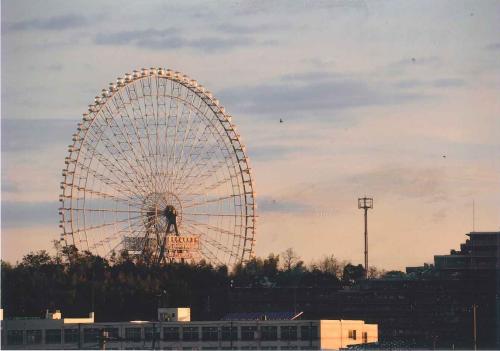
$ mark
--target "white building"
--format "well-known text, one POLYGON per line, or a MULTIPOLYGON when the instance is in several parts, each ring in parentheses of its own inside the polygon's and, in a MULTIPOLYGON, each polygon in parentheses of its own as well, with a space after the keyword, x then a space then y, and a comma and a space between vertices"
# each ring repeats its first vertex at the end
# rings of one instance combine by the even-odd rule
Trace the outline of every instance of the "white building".
POLYGON ((190 321, 190 310, 186 309, 162 309, 158 311, 159 321, 131 321, 127 322, 95 323, 91 314, 90 318, 74 319, 65 319, 59 314, 49 315, 44 319, 15 319, 2 321, 2 349, 120 349, 233 350, 251 350, 338 349, 352 345, 378 342, 378 328, 376 324, 367 324, 359 320, 308 320, 292 319, 270 320, 265 317, 255 320, 190 321))

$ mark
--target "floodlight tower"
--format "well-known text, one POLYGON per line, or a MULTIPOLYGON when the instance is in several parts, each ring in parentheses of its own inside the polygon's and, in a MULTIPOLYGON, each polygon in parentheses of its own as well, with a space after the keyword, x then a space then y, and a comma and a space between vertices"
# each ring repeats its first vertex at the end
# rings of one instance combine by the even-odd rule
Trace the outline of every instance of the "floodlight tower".
POLYGON ((364 222, 365 226, 364 235, 364 246, 365 274, 365 278, 369 277, 368 276, 368 240, 367 221, 367 217, 368 209, 373 209, 373 198, 367 198, 366 196, 362 198, 358 198, 358 209, 364 209, 364 222))

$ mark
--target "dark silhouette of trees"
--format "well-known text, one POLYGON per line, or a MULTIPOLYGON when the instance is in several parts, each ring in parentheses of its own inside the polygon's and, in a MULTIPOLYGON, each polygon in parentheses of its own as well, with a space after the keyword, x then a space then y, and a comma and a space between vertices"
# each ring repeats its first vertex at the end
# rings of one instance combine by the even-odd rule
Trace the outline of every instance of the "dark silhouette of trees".
POLYGON ((362 277, 362 267, 338 262, 332 255, 315 264, 307 267, 294 250, 288 249, 281 255, 272 254, 265 258, 255 258, 244 264, 237 264, 230 270, 225 266, 213 266, 203 261, 194 264, 174 263, 152 266, 123 252, 112 255, 108 260, 88 252, 80 252, 73 246, 62 247, 55 242, 56 253, 53 257, 45 251, 31 252, 15 265, 2 261, 2 303, 6 316, 42 316, 46 309, 61 309, 65 317, 82 316, 94 310, 97 320, 110 321, 140 319, 149 320, 154 318, 158 307, 191 306, 194 319, 217 318, 230 310, 227 303, 231 288, 274 288, 325 287, 339 289, 344 285, 351 285, 362 277))
POLYGON ((345 286, 350 286, 354 285, 357 281, 361 280, 364 276, 364 269, 362 265, 360 264, 356 265, 356 266, 349 263, 344 267, 342 277, 342 284, 345 286))

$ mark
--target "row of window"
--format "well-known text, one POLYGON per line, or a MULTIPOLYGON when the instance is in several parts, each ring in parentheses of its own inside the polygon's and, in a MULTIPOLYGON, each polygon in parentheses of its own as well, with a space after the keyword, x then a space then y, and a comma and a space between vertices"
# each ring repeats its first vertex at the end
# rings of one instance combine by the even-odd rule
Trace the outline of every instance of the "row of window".
MULTIPOLYGON (((238 327, 201 327, 201 338, 200 335, 200 327, 163 327, 163 341, 218 341, 219 339, 223 341, 234 341, 238 340, 238 327), (182 328, 182 338, 180 332, 182 328)), ((245 341, 259 340, 268 341, 273 341, 278 340, 278 326, 241 326, 240 329, 240 340, 245 341)), ((83 328, 83 343, 94 343, 105 337, 108 341, 120 340, 119 328, 83 328)), ((79 339, 79 334, 78 329, 64 329, 64 336, 61 329, 47 329, 45 332, 45 344, 60 344, 64 339, 64 343, 78 343, 79 339)), ((300 326, 300 339, 304 341, 314 340, 318 339, 318 326, 300 326)), ((280 340, 288 340, 293 341, 298 339, 298 326, 280 326, 280 340)), ((138 327, 126 327, 125 332, 124 339, 128 341, 133 341, 137 342, 142 340, 142 328, 138 327)), ((11 345, 18 345, 23 344, 23 330, 7 330, 7 343, 11 345)), ((42 344, 42 330, 26 330, 26 344, 42 344)), ((144 327, 144 341, 160 340, 160 332, 158 328, 148 327, 144 327)))
MULTIPOLYGON (((357 338, 357 330, 349 330, 348 333, 348 337, 351 339, 356 340, 357 338)), ((364 343, 366 343, 368 339, 368 333, 366 332, 362 332, 362 339, 364 343)))

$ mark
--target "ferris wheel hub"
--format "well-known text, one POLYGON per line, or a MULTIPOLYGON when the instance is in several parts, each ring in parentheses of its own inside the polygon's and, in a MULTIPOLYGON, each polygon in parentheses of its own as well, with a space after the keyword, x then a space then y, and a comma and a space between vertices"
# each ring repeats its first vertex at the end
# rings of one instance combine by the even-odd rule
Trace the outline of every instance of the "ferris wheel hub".
POLYGON ((175 234, 179 234, 177 229, 182 220, 182 203, 178 196, 170 192, 158 193, 157 191, 149 194, 144 198, 141 212, 143 216, 143 222, 146 229, 154 229, 161 233, 171 233, 171 226, 175 226, 175 234))

